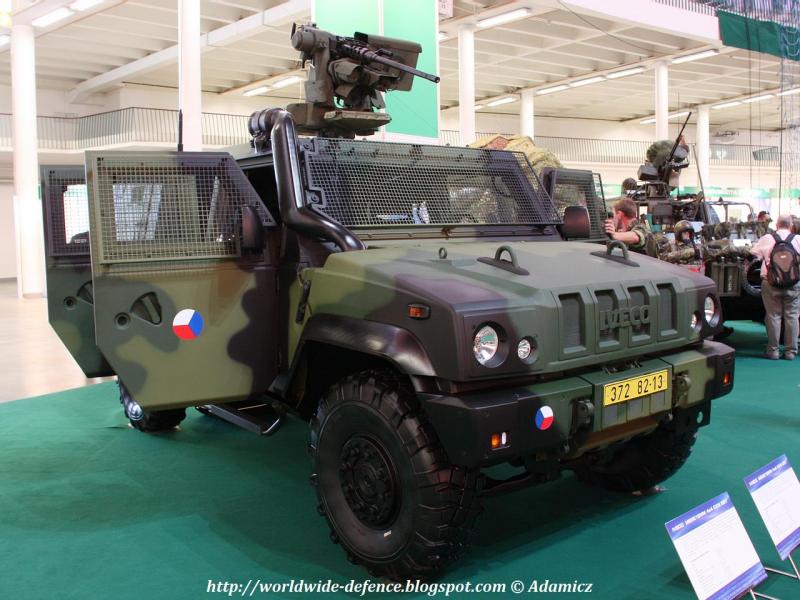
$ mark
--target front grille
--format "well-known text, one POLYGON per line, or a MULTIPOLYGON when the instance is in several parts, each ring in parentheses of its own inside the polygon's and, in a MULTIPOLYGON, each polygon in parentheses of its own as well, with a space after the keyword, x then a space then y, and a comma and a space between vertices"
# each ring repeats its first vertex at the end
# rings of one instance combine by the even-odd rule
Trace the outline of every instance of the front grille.
MULTIPOLYGON (((639 314, 639 322, 631 325, 631 341, 645 341, 651 337, 651 327, 650 322, 645 323, 641 311, 639 314)), ((630 287, 628 291, 630 298, 630 308, 647 306, 650 304, 648 295, 644 287, 630 287)), ((652 314, 648 316, 652 318, 652 314)))
POLYGON ((658 323, 660 335, 669 335, 677 332, 677 312, 675 291, 672 285, 668 284, 658 284, 659 300, 658 323))
POLYGON ((597 301, 597 308, 600 319, 598 326, 599 334, 599 340, 601 344, 615 342, 619 342, 619 328, 614 328, 603 325, 603 319, 602 315, 619 308, 617 297, 613 290, 602 290, 595 293, 597 301))
POLYGON ((559 299, 561 307, 560 316, 563 349, 567 352, 577 352, 585 349, 586 344, 585 321, 585 305, 579 293, 559 295, 559 299))
POLYGON ((535 225, 561 223, 553 204, 524 154, 507 151, 317 138, 306 142, 303 153, 307 186, 307 199, 312 208, 348 227, 436 225, 520 224, 535 225))

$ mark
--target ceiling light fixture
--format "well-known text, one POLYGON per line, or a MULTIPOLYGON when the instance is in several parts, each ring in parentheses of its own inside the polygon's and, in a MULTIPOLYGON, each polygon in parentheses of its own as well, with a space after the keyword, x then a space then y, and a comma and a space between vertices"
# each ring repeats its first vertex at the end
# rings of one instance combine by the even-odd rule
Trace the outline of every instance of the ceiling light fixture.
POLYGON ((242 95, 247 97, 259 95, 267 92, 270 88, 266 86, 261 86, 245 91, 242 95))
POLYGON ((438 42, 442 42, 448 39, 449 35, 445 32, 441 31, 439 32, 438 33, 438 42))
POLYGON ((274 81, 269 84, 271 88, 276 89, 280 89, 294 84, 301 81, 301 77, 293 75, 285 78, 274 81))
POLYGON ((657 121, 656 120, 655 118, 650 118, 640 121, 640 124, 645 125, 649 124, 653 124, 657 121))
POLYGON ((515 102, 517 99, 511 96, 506 97, 502 98, 486 103, 488 107, 493 107, 510 103, 515 102))
POLYGON ((628 76, 635 75, 641 73, 645 71, 645 67, 635 67, 633 68, 627 69, 607 74, 606 77, 609 79, 615 79, 628 76))
POLYGON ((783 91, 777 94, 779 96, 783 96, 792 95, 800 93, 800 87, 796 87, 798 88, 795 88, 783 91))
POLYGON ((728 108, 740 105, 742 104, 742 102, 737 100, 737 101, 726 102, 721 104, 713 105, 710 107, 712 110, 716 110, 728 108))
POLYGON ((477 104, 474 106, 474 110, 479 110, 485 107, 481 104, 477 104))
POLYGON ((74 11, 80 12, 87 10, 96 6, 104 2, 106 0, 77 0, 68 6, 74 11))
POLYGON ((668 119, 678 118, 683 117, 689 115, 689 111, 685 111, 683 112, 676 113, 669 115, 668 114, 668 119))
POLYGON ((671 64, 679 64, 716 56, 719 52, 717 51, 719 50, 712 49, 703 51, 696 53, 682 56, 672 59, 671 64))
POLYGON ((748 98, 742 100, 742 102, 747 103, 751 103, 764 101, 772 98, 775 96, 772 94, 766 94, 762 95, 748 98))
POLYGON ((605 76, 596 76, 592 77, 575 81, 568 83, 569 87, 579 87, 605 81, 605 76))
POLYGON ((540 89, 536 91, 536 95, 542 95, 559 92, 570 88, 568 85, 563 84, 559 85, 553 87, 540 89))
POLYGON ((489 17, 477 21, 477 27, 482 29, 496 26, 508 23, 514 21, 526 18, 531 15, 531 10, 528 8, 521 8, 489 17))
POLYGON ((73 15, 74 13, 66 7, 62 7, 35 19, 30 23, 35 27, 44 28, 54 24, 73 15))
POLYGON ((9 44, 10 40, 10 39, 9 35, 4 34, 0 34, 0 47, 9 44))

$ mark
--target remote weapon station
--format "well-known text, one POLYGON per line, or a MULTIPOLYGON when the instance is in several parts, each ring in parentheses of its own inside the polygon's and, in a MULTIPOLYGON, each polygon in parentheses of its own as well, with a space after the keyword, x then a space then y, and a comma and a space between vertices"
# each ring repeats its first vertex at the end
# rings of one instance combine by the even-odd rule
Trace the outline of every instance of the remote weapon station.
POLYGON ((585 207, 566 207, 564 220, 524 155, 508 151, 355 140, 387 123, 381 93, 410 90, 415 77, 438 80, 416 69, 419 44, 368 35, 340 37, 308 25, 295 29, 291 42, 310 63, 305 103, 255 113, 250 120, 251 144, 235 159, 226 152, 88 152, 85 172, 51 166, 43 170, 50 322, 87 375, 117 375, 123 410, 135 428, 150 433, 175 428, 190 406, 263 435, 275 434, 288 414, 310 423, 311 478, 321 514, 348 557, 378 575, 398 580, 433 577, 465 550, 483 498, 551 480, 570 470, 586 483, 624 492, 651 487, 673 474, 687 460, 699 427, 709 424, 712 400, 728 393, 733 386, 733 350, 711 340, 722 319, 713 281, 610 242, 607 248, 564 240, 588 238, 594 226, 585 207), (515 469, 506 479, 491 478, 481 471, 504 462, 515 469))

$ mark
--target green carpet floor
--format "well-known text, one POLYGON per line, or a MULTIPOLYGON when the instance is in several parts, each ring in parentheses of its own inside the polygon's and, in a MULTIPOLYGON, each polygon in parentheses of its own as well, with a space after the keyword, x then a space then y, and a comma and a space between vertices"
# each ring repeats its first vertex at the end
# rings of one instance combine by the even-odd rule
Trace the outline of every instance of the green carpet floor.
MULTIPOLYGON (((208 580, 246 583, 256 579, 272 582, 367 579, 367 572, 348 563, 339 547, 331 545, 323 518, 317 516, 306 454, 307 426, 291 419, 275 437, 262 439, 192 410, 179 432, 148 436, 128 428, 115 398, 115 384, 100 385, 0 405, 0 598, 207 598, 208 580)), ((648 498, 625 497, 582 486, 570 474, 555 483, 487 501, 473 544, 463 560, 447 571, 444 582, 580 581, 594 583, 593 598, 694 598, 692 590, 664 529, 664 522, 724 491, 729 491, 765 564, 777 566, 778 558, 741 478, 784 452, 800 472, 800 362, 762 360, 764 329, 753 324, 737 323, 732 343, 739 348, 735 392, 715 402, 711 425, 703 429, 689 463, 667 483, 667 492, 648 498)), ((772 576, 759 590, 782 599, 800 598, 800 583, 772 576)), ((426 598, 424 594, 400 594, 393 597, 426 598)))

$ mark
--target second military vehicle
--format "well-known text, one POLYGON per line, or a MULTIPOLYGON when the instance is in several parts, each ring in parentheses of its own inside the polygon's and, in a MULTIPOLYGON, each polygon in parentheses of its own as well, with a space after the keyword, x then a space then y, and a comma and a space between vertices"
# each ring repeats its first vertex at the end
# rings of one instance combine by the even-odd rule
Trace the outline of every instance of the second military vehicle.
MULTIPOLYGON (((293 114, 273 108, 252 117, 253 149, 236 162, 227 153, 95 152, 86 155, 90 235, 67 225, 77 183, 55 168, 46 173, 50 321, 87 374, 114 373, 119 377, 121 400, 133 425, 147 432, 172 428, 192 406, 264 433, 273 433, 286 411, 310 423, 311 480, 333 541, 374 574, 398 580, 434 576, 466 548, 484 497, 551 480, 570 469, 586 482, 629 493, 663 482, 686 462, 699 428, 710 423, 712 401, 733 389, 733 349, 709 339, 719 330, 720 306, 713 281, 669 264, 629 253, 621 243, 605 247, 562 240, 591 235, 586 209, 570 210, 566 225, 524 155, 514 152, 297 136, 293 114), (482 474, 482 469, 506 462, 517 471, 502 481, 482 474)), ((370 52, 414 62, 414 44, 369 36, 343 38, 305 26, 293 38, 321 69, 326 60, 350 61, 323 72, 346 74, 351 83, 392 89, 403 84, 404 70, 363 59, 370 52)), ((361 133, 370 126, 345 100, 336 110, 304 112, 308 129, 361 133)))

